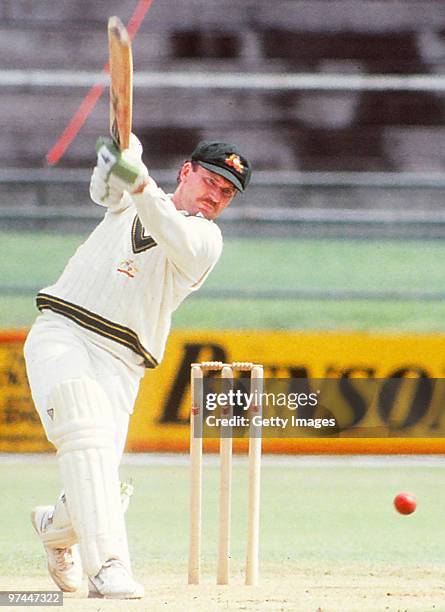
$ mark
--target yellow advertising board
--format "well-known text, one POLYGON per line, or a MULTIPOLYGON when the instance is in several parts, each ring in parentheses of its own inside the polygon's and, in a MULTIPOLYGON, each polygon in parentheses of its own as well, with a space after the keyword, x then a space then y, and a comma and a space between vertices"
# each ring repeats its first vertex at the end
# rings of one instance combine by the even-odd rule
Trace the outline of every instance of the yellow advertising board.
POLYGON ((34 408, 27 380, 23 351, 23 344, 27 333, 20 331, 1 331, 0 336, 0 452, 35 452, 51 450, 53 446, 47 441, 37 413, 34 408))
MULTIPOLYGON (((184 452, 188 450, 190 398, 190 363, 200 361, 253 361, 264 365, 266 378, 308 378, 312 379, 369 377, 378 379, 415 378, 428 386, 428 381, 443 378, 445 373, 445 335, 390 335, 386 334, 244 330, 216 331, 177 331, 171 333, 163 363, 156 370, 148 370, 142 382, 130 428, 127 451, 163 451, 184 452)), ((382 411, 364 415, 356 438, 351 429, 345 438, 341 432, 336 438, 264 438, 263 445, 264 452, 312 453, 445 453, 445 420, 442 416, 444 395, 439 388, 433 394, 417 394, 410 406, 408 415, 400 417, 400 431, 397 437, 364 437, 368 425, 384 429, 386 416, 382 411), (409 433, 409 437, 404 437, 405 428, 409 433)), ((30 396, 22 353, 25 332, 1 332, 0 337, 0 452, 46 451, 52 448, 45 438, 30 396)), ((234 443, 235 450, 244 451, 247 441, 238 438, 234 443)), ((204 440, 208 450, 217 450, 218 440, 204 440)), ((353 409, 349 408, 351 423, 356 420, 353 409)), ((348 432, 347 415, 343 430, 348 432)))

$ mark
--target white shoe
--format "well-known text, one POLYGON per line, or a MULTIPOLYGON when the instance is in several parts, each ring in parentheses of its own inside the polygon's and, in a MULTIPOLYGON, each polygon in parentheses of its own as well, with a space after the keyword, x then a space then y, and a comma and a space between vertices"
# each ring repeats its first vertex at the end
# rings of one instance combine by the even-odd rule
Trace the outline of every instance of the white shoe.
POLYGON ((91 598, 116 599, 139 599, 144 597, 144 587, 139 583, 134 580, 127 568, 121 561, 112 559, 105 563, 97 575, 88 579, 89 592, 87 597, 91 598))
POLYGON ((48 562, 48 571, 57 586, 64 592, 74 592, 80 588, 82 583, 82 565, 80 555, 77 544, 66 547, 52 547, 45 543, 45 535, 47 530, 51 525, 54 506, 38 506, 31 512, 31 518, 33 526, 40 538, 46 551, 48 562))

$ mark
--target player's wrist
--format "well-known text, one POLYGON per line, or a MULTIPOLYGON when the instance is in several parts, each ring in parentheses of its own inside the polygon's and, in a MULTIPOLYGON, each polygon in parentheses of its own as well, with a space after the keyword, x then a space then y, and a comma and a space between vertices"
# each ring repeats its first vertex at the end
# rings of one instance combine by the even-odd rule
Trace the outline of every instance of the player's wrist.
POLYGON ((131 195, 136 195, 141 194, 144 190, 149 184, 149 180, 147 179, 145 180, 131 192, 131 195))

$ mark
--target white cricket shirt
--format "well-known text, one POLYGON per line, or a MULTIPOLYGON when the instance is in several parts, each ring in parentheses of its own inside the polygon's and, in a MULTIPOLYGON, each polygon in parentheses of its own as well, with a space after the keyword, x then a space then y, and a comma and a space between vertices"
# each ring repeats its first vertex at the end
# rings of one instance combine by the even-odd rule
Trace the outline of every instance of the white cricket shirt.
POLYGON ((172 313, 187 296, 200 287, 218 260, 222 250, 222 235, 217 225, 200 215, 192 216, 177 210, 172 200, 152 181, 141 194, 129 196, 126 192, 118 205, 108 208, 103 220, 73 255, 56 283, 43 289, 37 296, 37 305, 40 310, 50 310, 101 336, 101 341, 117 343, 130 349, 140 357, 146 367, 154 367, 161 361, 171 324, 172 313))

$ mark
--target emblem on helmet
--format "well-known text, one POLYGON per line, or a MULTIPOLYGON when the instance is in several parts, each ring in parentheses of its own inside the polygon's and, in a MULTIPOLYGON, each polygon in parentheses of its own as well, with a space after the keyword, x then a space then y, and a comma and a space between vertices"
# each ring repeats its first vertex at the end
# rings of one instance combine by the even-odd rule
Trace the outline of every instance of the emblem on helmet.
POLYGON ((243 173, 245 169, 243 165, 239 156, 235 154, 231 154, 228 158, 225 159, 225 163, 230 166, 234 168, 237 172, 242 173, 243 173))

